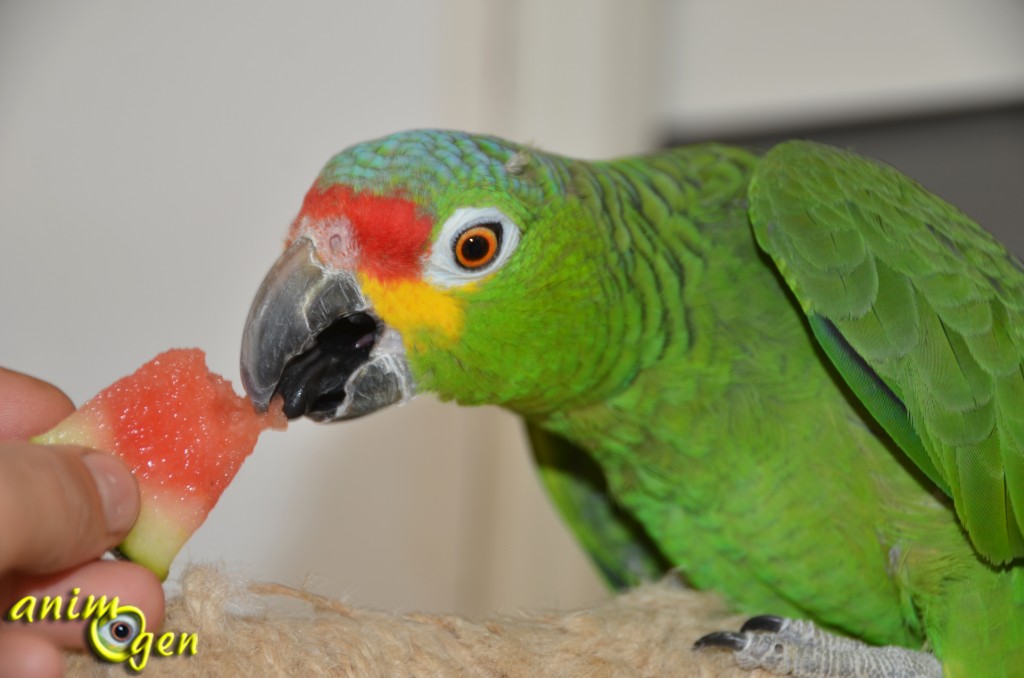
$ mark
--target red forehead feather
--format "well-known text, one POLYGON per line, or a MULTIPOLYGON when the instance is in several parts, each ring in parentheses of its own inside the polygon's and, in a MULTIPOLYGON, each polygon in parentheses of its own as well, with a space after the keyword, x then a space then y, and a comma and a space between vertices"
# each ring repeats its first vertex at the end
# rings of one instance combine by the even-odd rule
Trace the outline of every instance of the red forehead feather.
POLYGON ((377 196, 367 191, 356 193, 346 186, 332 185, 323 190, 314 185, 305 197, 299 220, 305 217, 315 221, 322 221, 334 218, 343 218, 348 221, 360 255, 359 264, 362 270, 379 279, 419 277, 420 261, 428 246, 432 225, 431 221, 420 214, 414 202, 403 198, 377 196))

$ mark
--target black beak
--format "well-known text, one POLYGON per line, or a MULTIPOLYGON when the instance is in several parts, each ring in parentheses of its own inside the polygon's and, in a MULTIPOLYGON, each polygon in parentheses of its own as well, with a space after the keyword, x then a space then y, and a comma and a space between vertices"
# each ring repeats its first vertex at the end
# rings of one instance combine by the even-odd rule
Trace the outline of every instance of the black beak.
POLYGON ((300 236, 272 266, 255 297, 243 333, 241 352, 242 383, 257 409, 264 411, 275 394, 283 397, 285 414, 290 418, 306 416, 318 421, 351 419, 406 400, 416 393, 400 336, 377 317, 352 272, 323 266, 310 239, 300 236))

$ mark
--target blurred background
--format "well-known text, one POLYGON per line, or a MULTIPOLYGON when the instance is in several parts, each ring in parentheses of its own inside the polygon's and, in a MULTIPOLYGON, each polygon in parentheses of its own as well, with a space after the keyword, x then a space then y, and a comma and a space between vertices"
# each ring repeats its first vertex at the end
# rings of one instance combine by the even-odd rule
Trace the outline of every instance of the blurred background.
MULTIPOLYGON (((714 137, 762 147, 785 135, 825 139, 892 162, 983 222, 1021 253, 1020 215, 1011 205, 1024 183, 1024 6, 1017 0, 864 0, 850 4, 812 0, 414 0, 308 2, 91 0, 37 3, 1 0, 0 19, 0 364, 54 381, 78 402, 172 345, 205 348, 211 368, 236 381, 239 335, 254 291, 274 258, 305 191, 328 156, 352 143, 406 128, 437 125, 498 134, 568 154, 599 158, 714 137)), ((577 606, 607 595, 538 488, 519 422, 494 408, 464 409, 425 398, 342 426, 295 422, 287 434, 268 434, 176 564, 171 578, 189 561, 222 563, 245 576, 301 585, 363 605, 478 614, 499 609, 577 606)))

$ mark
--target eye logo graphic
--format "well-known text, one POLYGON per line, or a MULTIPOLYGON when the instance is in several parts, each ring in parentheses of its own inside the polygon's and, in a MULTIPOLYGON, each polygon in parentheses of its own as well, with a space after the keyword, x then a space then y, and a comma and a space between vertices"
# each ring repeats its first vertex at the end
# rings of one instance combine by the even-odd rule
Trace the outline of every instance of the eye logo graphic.
POLYGON ((194 655, 197 651, 197 634, 182 634, 178 637, 170 631, 155 638, 153 633, 146 631, 145 616, 139 608, 129 605, 113 607, 107 616, 93 618, 88 627, 87 638, 94 651, 104 660, 114 663, 128 662, 129 666, 136 671, 144 669, 153 650, 155 641, 157 654, 166 657, 188 653, 194 655), (179 641, 175 648, 175 640, 179 641))
POLYGON ((180 633, 166 632, 158 636, 146 630, 145 614, 137 606, 121 605, 117 597, 112 598, 87 596, 82 607, 78 607, 80 590, 75 587, 66 607, 61 596, 43 596, 40 602, 35 596, 27 596, 18 601, 7 613, 6 620, 33 623, 37 620, 36 611, 38 603, 39 609, 38 620, 89 620, 85 639, 100 658, 113 663, 127 662, 128 666, 136 672, 143 671, 154 650, 160 656, 167 657, 197 654, 198 648, 198 636, 194 633, 180 633))
POLYGON ((146 631, 145 615, 136 606, 124 606, 114 605, 108 615, 93 618, 89 626, 87 638, 94 651, 102 658, 110 662, 117 663, 127 661, 129 666, 136 671, 141 671, 146 665, 155 645, 158 654, 165 657, 188 654, 195 655, 197 651, 198 638, 196 634, 181 634, 177 636, 171 632, 167 632, 156 638, 153 633, 146 631))

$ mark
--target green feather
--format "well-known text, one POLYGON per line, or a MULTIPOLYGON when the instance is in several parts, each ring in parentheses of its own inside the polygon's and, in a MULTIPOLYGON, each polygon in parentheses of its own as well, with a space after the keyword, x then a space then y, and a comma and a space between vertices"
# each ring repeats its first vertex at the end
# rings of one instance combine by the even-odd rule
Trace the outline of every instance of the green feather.
POLYGON ((534 426, 528 426, 527 430, 540 475, 553 502, 567 520, 574 533, 608 583, 615 588, 621 589, 661 578, 672 565, 657 548, 634 518, 616 505, 608 493, 607 484, 599 467, 586 453, 565 440, 534 426))
POLYGON ((936 464, 926 469, 920 454, 912 455, 930 477, 937 470, 954 500, 961 519, 982 555, 998 565, 1023 555, 1012 506, 1024 502, 1024 486, 1005 486, 1004 459, 1017 453, 1003 444, 994 375, 1021 366, 1021 346, 1001 328, 993 332, 993 317, 1005 318, 1012 308, 1000 302, 1001 288, 1019 289, 1023 280, 1014 259, 990 236, 962 214, 891 169, 840 151, 808 143, 790 142, 770 152, 759 167, 752 192, 752 216, 758 240, 775 259, 792 289, 807 310, 830 320, 851 345, 895 392, 914 395, 906 400, 910 418, 936 464), (792 251, 811 238, 858 242, 850 232, 864 233, 870 250, 847 246, 851 266, 864 267, 867 259, 886 266, 889 289, 854 286, 838 264, 792 256, 792 251), (916 332, 891 331, 905 338, 894 343, 882 340, 881 322, 865 321, 869 308, 896 302, 916 323, 916 332), (832 288, 823 283, 823 269, 834 271, 832 288), (885 356, 885 345, 898 346, 898 357, 885 356), (858 207, 840 216, 838 207, 857 203, 858 207), (971 262, 983 262, 991 269, 977 269, 971 262))

